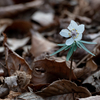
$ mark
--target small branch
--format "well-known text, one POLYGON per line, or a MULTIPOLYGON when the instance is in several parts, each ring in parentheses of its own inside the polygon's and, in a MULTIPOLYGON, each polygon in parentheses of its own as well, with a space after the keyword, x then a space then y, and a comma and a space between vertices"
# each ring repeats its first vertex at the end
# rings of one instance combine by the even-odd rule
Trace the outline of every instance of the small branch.
POLYGON ((86 58, 90 56, 90 54, 88 54, 82 59, 81 60, 81 61, 77 63, 76 67, 80 65, 86 58))

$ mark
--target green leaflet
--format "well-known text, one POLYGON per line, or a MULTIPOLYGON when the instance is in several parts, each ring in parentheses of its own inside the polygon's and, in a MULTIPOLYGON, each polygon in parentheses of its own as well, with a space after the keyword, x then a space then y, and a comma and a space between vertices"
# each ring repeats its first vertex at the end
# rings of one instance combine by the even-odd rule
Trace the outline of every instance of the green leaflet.
POLYGON ((68 46, 64 49, 66 50, 69 49, 72 45, 68 46))
POLYGON ((82 48, 92 55, 95 56, 95 55, 88 50, 81 42, 77 42, 82 48))
POLYGON ((67 44, 56 44, 59 46, 65 46, 67 44))
POLYGON ((74 50, 75 52, 77 48, 77 44, 75 42, 74 50))
POLYGON ((64 46, 57 51, 50 55, 51 56, 56 54, 63 50, 67 47, 67 46, 68 45, 64 46))
POLYGON ((77 47, 81 48, 81 46, 76 42, 77 47))
POLYGON ((74 50, 74 48, 75 44, 73 44, 67 55, 66 61, 67 59, 67 62, 72 55, 74 50))
POLYGON ((89 42, 81 40, 80 41, 80 42, 88 44, 98 44, 95 42, 89 42))

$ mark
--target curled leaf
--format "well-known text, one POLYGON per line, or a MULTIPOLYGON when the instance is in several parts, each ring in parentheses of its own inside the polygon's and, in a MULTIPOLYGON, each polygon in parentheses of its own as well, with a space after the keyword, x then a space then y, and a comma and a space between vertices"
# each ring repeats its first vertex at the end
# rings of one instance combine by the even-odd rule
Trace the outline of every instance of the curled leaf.
POLYGON ((79 97, 81 98, 90 96, 91 94, 86 88, 79 86, 78 86, 74 83, 70 81, 66 80, 60 80, 56 81, 52 83, 47 87, 36 93, 37 94, 45 98, 47 99, 45 100, 64 100, 65 97, 67 99, 65 100, 70 100, 68 99, 73 100, 76 98, 79 97))

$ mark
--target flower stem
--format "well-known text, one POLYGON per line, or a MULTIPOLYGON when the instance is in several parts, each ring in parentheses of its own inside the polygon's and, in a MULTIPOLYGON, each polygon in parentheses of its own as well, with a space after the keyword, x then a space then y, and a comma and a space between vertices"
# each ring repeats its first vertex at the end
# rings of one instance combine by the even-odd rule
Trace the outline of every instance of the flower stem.
POLYGON ((69 80, 71 81, 72 75, 72 65, 73 59, 73 55, 72 53, 71 59, 70 70, 69 80))

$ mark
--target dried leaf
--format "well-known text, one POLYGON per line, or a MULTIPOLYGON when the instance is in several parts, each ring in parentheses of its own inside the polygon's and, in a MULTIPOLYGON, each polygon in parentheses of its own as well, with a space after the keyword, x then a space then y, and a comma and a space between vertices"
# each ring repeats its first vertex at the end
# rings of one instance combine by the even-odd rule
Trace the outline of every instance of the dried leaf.
POLYGON ((9 46, 11 50, 15 51, 17 49, 21 47, 22 47, 27 44, 30 39, 29 37, 25 37, 27 38, 19 39, 7 39, 7 43, 11 46, 9 46))
POLYGON ((86 67, 88 67, 92 70, 90 71, 96 71, 98 67, 96 63, 91 59, 86 62, 86 67))
MULTIPOLYGON (((56 80, 61 79, 69 79, 70 72, 70 68, 67 66, 69 66, 69 62, 66 62, 66 59, 59 58, 59 59, 51 57, 50 59, 45 58, 40 60, 34 61, 32 66, 33 68, 33 70, 32 81, 34 85, 41 84, 50 83, 56 80)), ((76 78, 73 72, 72 73, 72 80, 76 80, 76 78)))
POLYGON ((22 71, 17 71, 13 74, 16 76, 17 76, 17 81, 18 85, 20 88, 24 88, 30 83, 31 75, 29 75, 22 71))
POLYGON ((86 88, 79 86, 78 86, 74 83, 70 81, 66 80, 59 80, 57 81, 56 81, 52 83, 47 87, 36 93, 37 94, 41 96, 46 98, 46 100, 65 100, 63 99, 70 100, 75 100, 73 98, 81 97, 79 98, 81 98, 90 96, 91 94, 86 88), (59 96, 60 95, 62 96, 59 96))
POLYGON ((7 100, 9 98, 11 100, 18 96, 19 95, 21 95, 21 93, 19 92, 10 91, 9 95, 7 96, 7 100))
POLYGON ((18 13, 29 9, 32 8, 42 5, 44 3, 43 0, 34 0, 36 1, 32 1, 24 4, 20 4, 12 5, 4 7, 0 7, 0 18, 5 17, 5 16, 8 17, 18 14, 18 13))
POLYGON ((12 22, 13 23, 8 26, 7 27, 4 32, 5 34, 6 32, 7 37, 10 38, 14 38, 21 39, 26 37, 32 34, 30 34, 30 29, 32 29, 32 23, 28 21, 20 20, 16 20, 12 22))
POLYGON ((97 93, 98 92, 100 91, 100 83, 99 85, 100 81, 100 70, 96 72, 83 81, 83 84, 90 84, 95 87, 97 93))
POLYGON ((7 96, 9 93, 9 88, 5 85, 1 86, 0 87, 0 98, 7 96))
POLYGON ((77 99, 78 100, 100 100, 100 96, 90 96, 90 97, 77 99))
POLYGON ((77 78, 84 79, 85 79, 95 71, 96 71, 98 67, 96 63, 91 59, 86 62, 86 66, 82 68, 76 68, 73 70, 77 78))
POLYGON ((38 23, 43 26, 46 26, 51 24, 51 22, 52 24, 54 20, 54 16, 53 13, 46 13, 38 11, 36 12, 32 15, 32 20, 38 23))
POLYGON ((9 88, 10 89, 12 89, 18 86, 17 81, 17 79, 18 81, 17 76, 9 76, 11 77, 6 77, 5 80, 5 82, 9 88))
POLYGON ((7 74, 7 69, 5 67, 1 66, 0 67, 0 76, 7 76, 8 72, 7 74))
MULTIPOLYGON (((40 84, 36 85, 30 84, 27 86, 29 87, 34 91, 32 92, 36 92, 41 90, 49 85, 48 83, 46 84, 40 84)), ((29 90, 29 89, 28 88, 28 90, 29 90)))
POLYGON ((8 77, 5 78, 4 82, 6 83, 10 90, 17 91, 21 91, 23 88, 24 90, 26 86, 30 83, 31 75, 29 75, 22 71, 16 71, 12 76, 8 77))
POLYGON ((28 100, 45 100, 41 97, 36 95, 37 94, 27 92, 25 93, 24 93, 17 97, 17 99, 28 100))
POLYGON ((10 49, 10 50, 6 43, 4 45, 5 46, 5 55, 6 57, 5 57, 6 65, 8 70, 9 75, 11 75, 14 74, 17 70, 19 70, 19 68, 20 68, 20 71, 25 71, 28 74, 31 75, 32 71, 30 68, 28 64, 23 58, 18 55, 15 52, 10 49), (21 67, 21 68, 20 67, 21 67))
POLYGON ((33 55, 34 56, 38 56, 42 53, 45 52, 49 52, 54 49, 55 46, 56 48, 56 44, 51 42, 50 42, 44 38, 38 33, 31 31, 32 33, 32 43, 31 52, 33 55))

